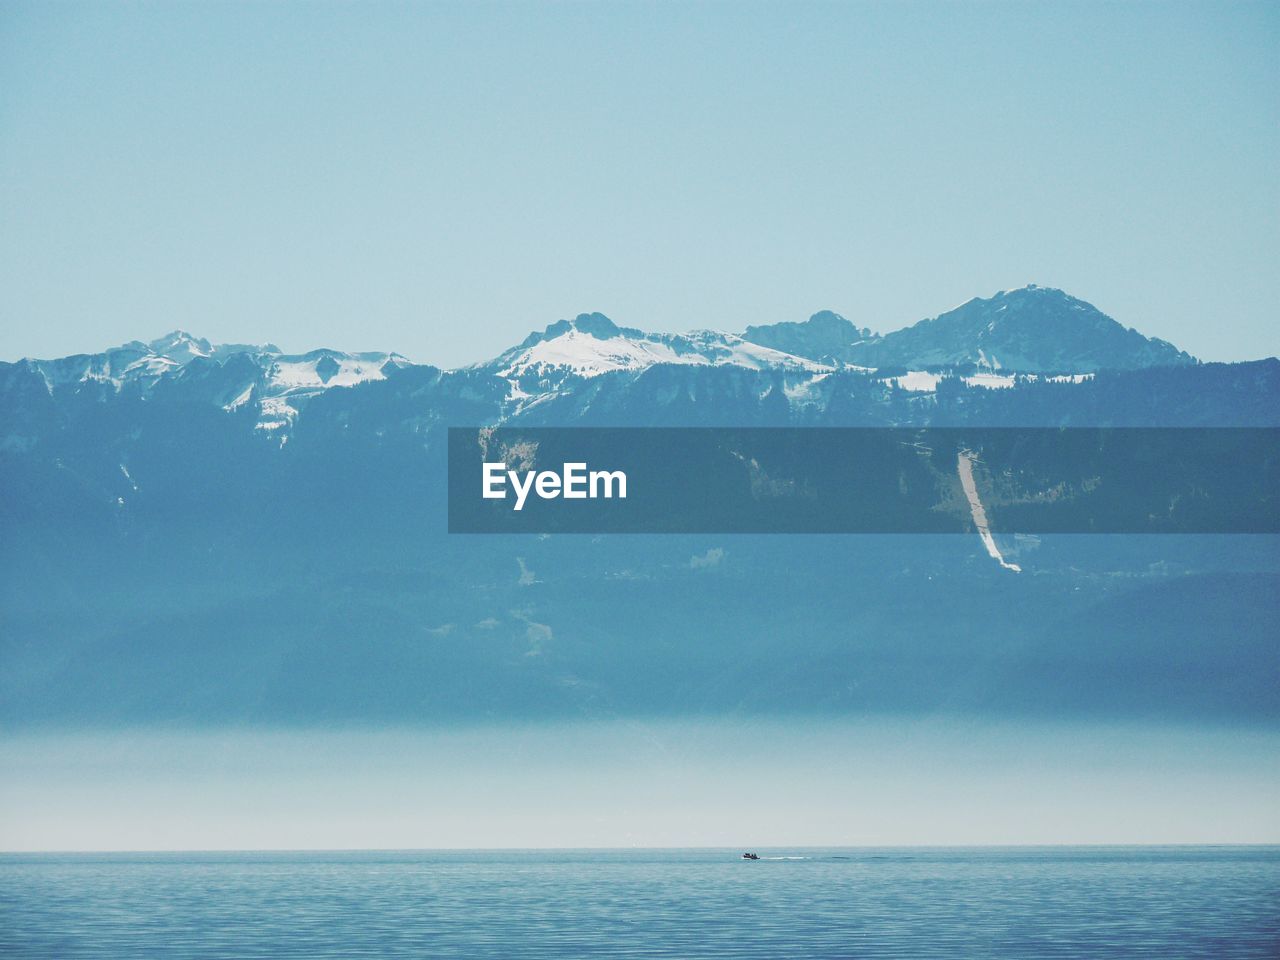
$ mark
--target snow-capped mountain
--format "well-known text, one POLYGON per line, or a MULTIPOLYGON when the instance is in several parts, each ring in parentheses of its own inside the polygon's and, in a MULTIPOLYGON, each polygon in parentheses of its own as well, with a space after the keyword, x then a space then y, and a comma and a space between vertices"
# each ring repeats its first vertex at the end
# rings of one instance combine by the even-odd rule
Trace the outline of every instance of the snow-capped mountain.
POLYGON ((619 370, 639 370, 658 364, 705 366, 729 365, 757 370, 766 369, 817 371, 828 369, 825 365, 751 342, 733 334, 704 330, 681 334, 648 333, 637 329, 620 327, 598 312, 556 322, 480 367, 508 379, 558 380, 569 374, 588 378, 619 370))
POLYGON ((279 348, 271 344, 260 345, 238 344, 212 344, 207 340, 181 330, 175 330, 170 333, 147 343, 133 341, 118 349, 132 349, 145 352, 183 364, 198 358, 223 358, 238 353, 280 353, 279 348))
POLYGON ((385 377, 387 370, 408 366, 410 362, 398 354, 378 352, 347 353, 323 348, 299 355, 283 354, 275 344, 217 344, 178 329, 150 342, 132 341, 98 354, 73 356, 54 360, 22 360, 19 364, 40 378, 48 392, 92 390, 148 396, 158 388, 164 391, 176 390, 233 411, 254 399, 262 406, 261 428, 274 429, 292 420, 307 400, 332 387, 347 387, 385 377))
POLYGON ((36 374, 43 382, 49 393, 68 388, 78 388, 83 385, 100 385, 117 392, 127 383, 136 383, 145 389, 167 374, 181 368, 183 362, 153 352, 144 344, 135 342, 97 354, 82 354, 47 360, 25 359, 16 364, 36 374))
MULTIPOLYGON (((654 367, 736 368, 747 371, 780 371, 788 377, 790 394, 797 394, 796 382, 820 379, 835 369, 885 372, 884 380, 911 392, 931 392, 948 376, 962 376, 970 386, 1005 387, 1019 374, 1080 378, 1103 369, 1133 369, 1194 363, 1194 359, 1170 344, 1125 328, 1087 303, 1055 289, 1030 287, 976 299, 940 316, 883 336, 826 310, 804 321, 749 327, 742 335, 705 329, 677 335, 619 326, 599 312, 559 321, 469 371, 506 380, 511 396, 527 400, 561 390, 566 383, 589 381, 606 374, 639 373, 654 367)), ((65 390, 151 393, 162 381, 198 385, 207 398, 230 411, 256 399, 268 409, 263 426, 279 425, 292 417, 307 399, 328 390, 384 379, 392 371, 412 365, 402 355, 383 352, 347 353, 322 348, 303 354, 286 354, 273 344, 216 344, 178 329, 151 342, 133 341, 107 351, 52 360, 22 360, 18 364, 39 377, 48 393, 65 390)))
POLYGON ((890 367, 912 370, 966 368, 1007 373, 1087 374, 1104 369, 1134 369, 1195 363, 1194 358, 1165 341, 1128 329, 1090 304, 1056 289, 1030 285, 1016 290, 999 292, 989 299, 975 298, 948 312, 886 335, 876 335, 827 310, 802 323, 783 323, 747 329, 745 339, 812 358, 833 359, 874 368, 890 367))
MULTIPOLYGON (((265 429, 274 429, 288 422, 296 415, 307 400, 329 389, 337 387, 351 387, 362 383, 384 379, 390 371, 409 366, 409 361, 395 353, 364 352, 352 354, 323 349, 300 355, 263 355, 261 360, 264 370, 261 382, 256 385, 263 415, 259 426, 265 429)), ((249 401, 254 396, 253 389, 247 388, 230 403, 232 407, 249 401)))
POLYGON ((404 410, 406 420, 423 425, 465 412, 466 423, 586 423, 903 423, 987 416, 992 422, 1095 421, 1102 415, 1084 396, 1065 405, 1053 390, 1073 390, 1098 372, 1186 366, 1196 361, 1169 344, 1126 329, 1091 306, 1058 290, 1030 287, 972 301, 934 319, 882 337, 826 310, 803 322, 749 327, 743 335, 705 330, 683 334, 653 333, 618 325, 598 312, 558 321, 484 363, 453 371, 415 365, 394 352, 347 353, 326 349, 288 355, 273 344, 217 344, 180 330, 148 342, 134 341, 98 354, 0 364, 0 444, 25 450, 38 439, 40 417, 55 418, 63 400, 105 402, 113 398, 176 401, 250 417, 256 432, 285 438, 310 401, 344 387, 359 391, 394 378, 424 410, 404 410), (1010 393, 995 411, 985 394, 1010 393))

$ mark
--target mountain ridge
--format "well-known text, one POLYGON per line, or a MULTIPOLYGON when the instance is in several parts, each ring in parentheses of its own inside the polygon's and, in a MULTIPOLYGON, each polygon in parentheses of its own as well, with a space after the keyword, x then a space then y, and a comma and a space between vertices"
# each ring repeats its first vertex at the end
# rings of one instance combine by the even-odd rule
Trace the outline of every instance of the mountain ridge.
POLYGON ((974 297, 953 309, 887 334, 875 334, 830 311, 819 312, 803 323, 782 323, 746 329, 745 338, 803 355, 876 368, 903 367, 928 370, 943 367, 961 367, 1013 373, 1095 373, 1102 369, 1133 369, 1196 363, 1196 358, 1161 339, 1145 336, 1133 328, 1127 328, 1089 303, 1056 288, 1033 285, 997 293, 990 298, 974 297))
MULTIPOLYGON (((622 326, 598 311, 558 320, 487 361, 449 370, 413 362, 393 351, 345 352, 324 347, 288 355, 273 344, 217 344, 179 329, 150 341, 133 340, 102 353, 0 364, 0 391, 9 396, 81 394, 98 402, 110 397, 181 397, 229 412, 254 409, 256 429, 285 438, 306 405, 335 389, 364 387, 418 370, 449 385, 430 388, 467 394, 482 422, 589 416, 642 404, 677 423, 691 403, 703 417, 716 417, 706 400, 723 392, 723 403, 752 405, 771 424, 808 418, 834 404, 849 416, 893 421, 918 419, 911 404, 936 407, 940 393, 1003 390, 1025 382, 1075 386, 1107 369, 1135 370, 1194 365, 1199 362, 1170 344, 1125 328, 1087 303, 1055 289, 1031 286, 985 298, 974 298, 951 311, 888 335, 876 334, 831 311, 818 311, 808 321, 748 327, 742 335, 711 330, 664 334, 622 326)), ((34 407, 4 411, 8 422, 22 421, 34 407)), ((20 447, 28 442, 27 432, 15 431, 3 442, 20 447)), ((624 413, 626 420, 640 415, 639 408, 624 413)))
MULTIPOLYGON (((452 369, 495 369, 507 376, 564 367, 589 374, 661 363, 730 363, 743 366, 811 369, 841 365, 873 369, 962 367, 1010 373, 1094 373, 1101 369, 1127 369, 1199 362, 1172 344, 1125 327, 1093 306, 1056 288, 1031 285, 984 298, 974 297, 954 309, 888 334, 875 333, 830 310, 817 311, 806 320, 747 326, 741 334, 699 328, 682 333, 659 333, 620 325, 597 311, 555 321, 492 358, 452 369), (572 340, 578 349, 556 350, 572 340), (613 342, 614 350, 599 346, 613 342)), ((150 341, 134 340, 95 354, 75 354, 60 358, 18 360, 63 379, 54 368, 84 366, 84 374, 110 380, 120 360, 128 359, 120 373, 163 374, 165 368, 201 359, 219 360, 241 353, 293 362, 331 355, 335 360, 394 361, 399 365, 420 365, 395 352, 365 351, 352 353, 323 347, 288 355, 274 344, 215 343, 179 329, 150 341)))

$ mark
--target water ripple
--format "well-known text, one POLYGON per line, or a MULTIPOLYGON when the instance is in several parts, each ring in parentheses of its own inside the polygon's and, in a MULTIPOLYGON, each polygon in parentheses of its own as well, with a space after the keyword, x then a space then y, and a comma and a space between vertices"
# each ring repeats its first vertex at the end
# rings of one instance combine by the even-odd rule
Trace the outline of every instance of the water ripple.
POLYGON ((12 958, 302 958, 427 957, 814 958, 1151 957, 1260 958, 1280 955, 1280 848, 1180 848, 771 851, 781 859, 742 862, 734 851, 398 852, 284 854, 54 855, 0 857, 0 954, 12 958))

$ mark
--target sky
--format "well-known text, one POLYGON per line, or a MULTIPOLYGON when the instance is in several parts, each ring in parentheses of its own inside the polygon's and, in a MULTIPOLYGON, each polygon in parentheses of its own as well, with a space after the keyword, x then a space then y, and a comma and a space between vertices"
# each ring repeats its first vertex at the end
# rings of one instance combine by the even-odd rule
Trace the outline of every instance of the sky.
POLYGON ((1273 286, 1280 245, 1280 5, 1214 2, 1194 4, 150 4, 4 3, 0 19, 0 358, 69 355, 182 328, 220 342, 274 342, 284 348, 394 349, 416 360, 450 366, 486 359, 556 319, 591 310, 648 330, 727 329, 804 317, 827 307, 883 332, 1028 281, 1062 288, 1141 330, 1211 360, 1251 359, 1280 352, 1273 286))

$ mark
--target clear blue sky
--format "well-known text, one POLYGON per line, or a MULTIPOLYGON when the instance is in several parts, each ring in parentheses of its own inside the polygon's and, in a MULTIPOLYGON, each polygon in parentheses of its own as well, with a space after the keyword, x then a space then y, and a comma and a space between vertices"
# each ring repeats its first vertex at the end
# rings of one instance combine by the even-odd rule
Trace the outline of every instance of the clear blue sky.
POLYGON ((1252 358, 1280 351, 1275 289, 1280 239, 1280 4, 581 5, 7 4, 0 6, 0 358, 63 355, 182 327, 216 340, 394 350, 446 366, 486 358, 556 318, 598 309, 625 323, 663 331, 705 326, 735 330, 831 308, 882 331, 902 326, 974 296, 1030 282, 1063 287, 1123 321, 1209 359, 1252 358))

